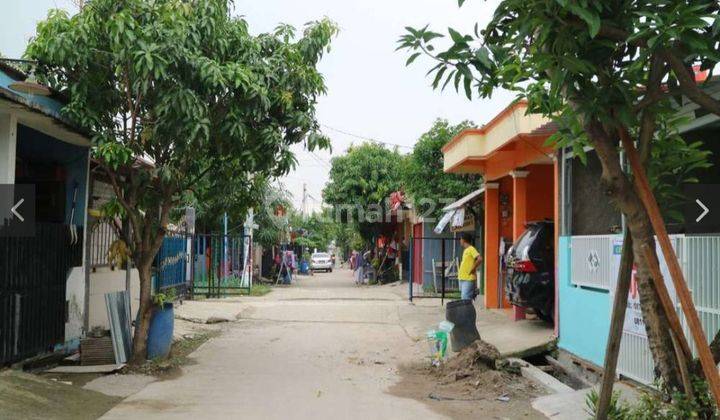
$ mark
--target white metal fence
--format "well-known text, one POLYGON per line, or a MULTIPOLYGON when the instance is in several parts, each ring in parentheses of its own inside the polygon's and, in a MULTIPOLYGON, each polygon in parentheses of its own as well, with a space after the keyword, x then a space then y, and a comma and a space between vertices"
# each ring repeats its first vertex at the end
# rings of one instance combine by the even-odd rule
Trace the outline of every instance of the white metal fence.
MULTIPOLYGON (((671 239, 687 282, 707 338, 711 340, 720 328, 720 236, 697 236, 673 235, 671 239)), ((608 290, 613 297, 618 268, 617 258, 618 249, 613 249, 621 238, 617 235, 571 237, 571 283, 579 286, 608 290)), ((648 385, 654 382, 654 365, 646 336, 624 330, 622 339, 618 364, 618 373, 648 385)), ((682 324, 693 352, 695 347, 672 285, 669 290, 674 301, 682 324)), ((662 254, 658 253, 666 282, 670 281, 662 254)), ((612 298, 609 303, 612 308, 612 298)))

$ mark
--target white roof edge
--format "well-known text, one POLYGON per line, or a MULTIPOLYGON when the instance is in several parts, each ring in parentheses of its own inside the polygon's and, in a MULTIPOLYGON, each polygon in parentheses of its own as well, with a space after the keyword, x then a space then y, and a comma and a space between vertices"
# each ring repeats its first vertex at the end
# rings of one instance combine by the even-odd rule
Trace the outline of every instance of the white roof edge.
POLYGON ((457 209, 463 206, 473 199, 484 193, 486 187, 481 187, 447 206, 442 209, 445 213, 446 212, 457 209))

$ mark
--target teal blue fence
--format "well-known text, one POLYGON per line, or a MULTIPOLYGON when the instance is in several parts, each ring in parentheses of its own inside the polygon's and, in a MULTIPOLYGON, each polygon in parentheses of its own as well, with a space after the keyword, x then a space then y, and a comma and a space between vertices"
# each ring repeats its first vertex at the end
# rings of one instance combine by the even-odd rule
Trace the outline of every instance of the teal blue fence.
POLYGON ((186 291, 188 282, 187 255, 188 247, 190 242, 187 236, 180 234, 169 234, 164 239, 155 261, 154 284, 154 289, 157 291, 173 288, 177 289, 182 295, 186 291))

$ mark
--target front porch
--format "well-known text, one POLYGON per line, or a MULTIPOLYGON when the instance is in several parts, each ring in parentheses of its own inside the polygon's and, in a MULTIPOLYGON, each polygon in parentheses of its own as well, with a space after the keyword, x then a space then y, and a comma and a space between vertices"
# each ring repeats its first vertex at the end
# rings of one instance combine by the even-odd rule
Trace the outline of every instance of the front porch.
MULTIPOLYGON (((484 176, 483 220, 481 249, 483 254, 484 304, 485 308, 500 309, 512 307, 505 296, 505 269, 503 261, 504 254, 523 233, 528 222, 539 220, 555 220, 557 211, 557 167, 553 148, 545 144, 555 128, 549 120, 536 114, 527 114, 527 102, 519 101, 512 104, 481 128, 463 131, 443 148, 445 173, 478 173, 484 176)), ((523 319, 524 311, 517 309, 512 314, 513 319, 523 319)))
POLYGON ((0 255, 4 256, 6 264, 0 265, 0 331, 0 365, 58 349, 77 346, 83 333, 86 296, 84 263, 85 245, 85 212, 87 195, 89 151, 90 139, 61 117, 62 98, 49 91, 48 96, 28 93, 16 89, 19 81, 26 79, 26 75, 7 65, 0 64, 0 183, 5 185, 6 194, 0 200, 0 255), (26 217, 17 217, 7 211, 15 204, 26 217), (14 228, 22 224, 23 234, 14 228))

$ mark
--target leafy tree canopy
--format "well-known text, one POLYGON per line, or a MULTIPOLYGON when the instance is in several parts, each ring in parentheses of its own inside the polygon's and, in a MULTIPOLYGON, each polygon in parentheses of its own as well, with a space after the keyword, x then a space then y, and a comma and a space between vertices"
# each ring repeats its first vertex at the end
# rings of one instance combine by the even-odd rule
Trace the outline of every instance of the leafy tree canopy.
POLYGON ((387 201, 391 193, 400 189, 402 173, 402 157, 397 150, 391 150, 379 144, 367 142, 360 145, 350 147, 345 155, 333 158, 330 174, 330 180, 323 191, 324 201, 334 207, 335 213, 339 212, 340 219, 347 222, 356 224, 363 239, 368 242, 377 234, 387 214, 387 201))
POLYGON ((330 211, 327 210, 320 213, 313 213, 309 215, 295 214, 291 218, 291 225, 294 231, 303 233, 296 239, 296 243, 307 248, 308 252, 313 252, 316 248, 318 252, 326 252, 329 246, 332 241, 337 241, 341 228, 340 224, 335 222, 330 211))
POLYGON ((248 180, 250 176, 276 176, 286 173, 296 162, 289 146, 303 141, 309 149, 330 144, 319 132, 315 116, 316 97, 325 92, 324 80, 316 67, 337 29, 331 21, 324 20, 308 24, 299 38, 291 26, 281 25, 272 33, 252 36, 244 19, 232 17, 228 0, 88 0, 78 14, 71 16, 56 9, 37 27, 37 33, 25 55, 38 61, 37 73, 40 78, 71 98, 63 113, 93 134, 94 154, 106 171, 132 227, 121 235, 129 246, 141 278, 140 324, 134 341, 134 362, 143 359, 150 306, 150 267, 164 236, 171 209, 182 201, 183 194, 194 187, 214 188, 232 179, 248 180), (152 165, 136 165, 137 158, 149 160, 152 165))
POLYGON ((403 185, 406 193, 410 196, 418 213, 427 216, 440 216, 442 207, 470 193, 479 187, 480 177, 476 175, 461 175, 444 173, 442 147, 463 130, 476 127, 471 121, 464 121, 456 125, 452 125, 446 120, 438 119, 433 124, 430 130, 420 136, 411 153, 403 160, 403 185))
POLYGON ((255 222, 258 226, 258 230, 254 233, 254 239, 264 247, 271 247, 279 244, 284 230, 287 230, 289 217, 278 217, 276 214, 277 209, 281 208, 289 213, 292 211, 292 207, 291 194, 282 186, 269 185, 261 191, 262 198, 260 207, 255 214, 255 222))

